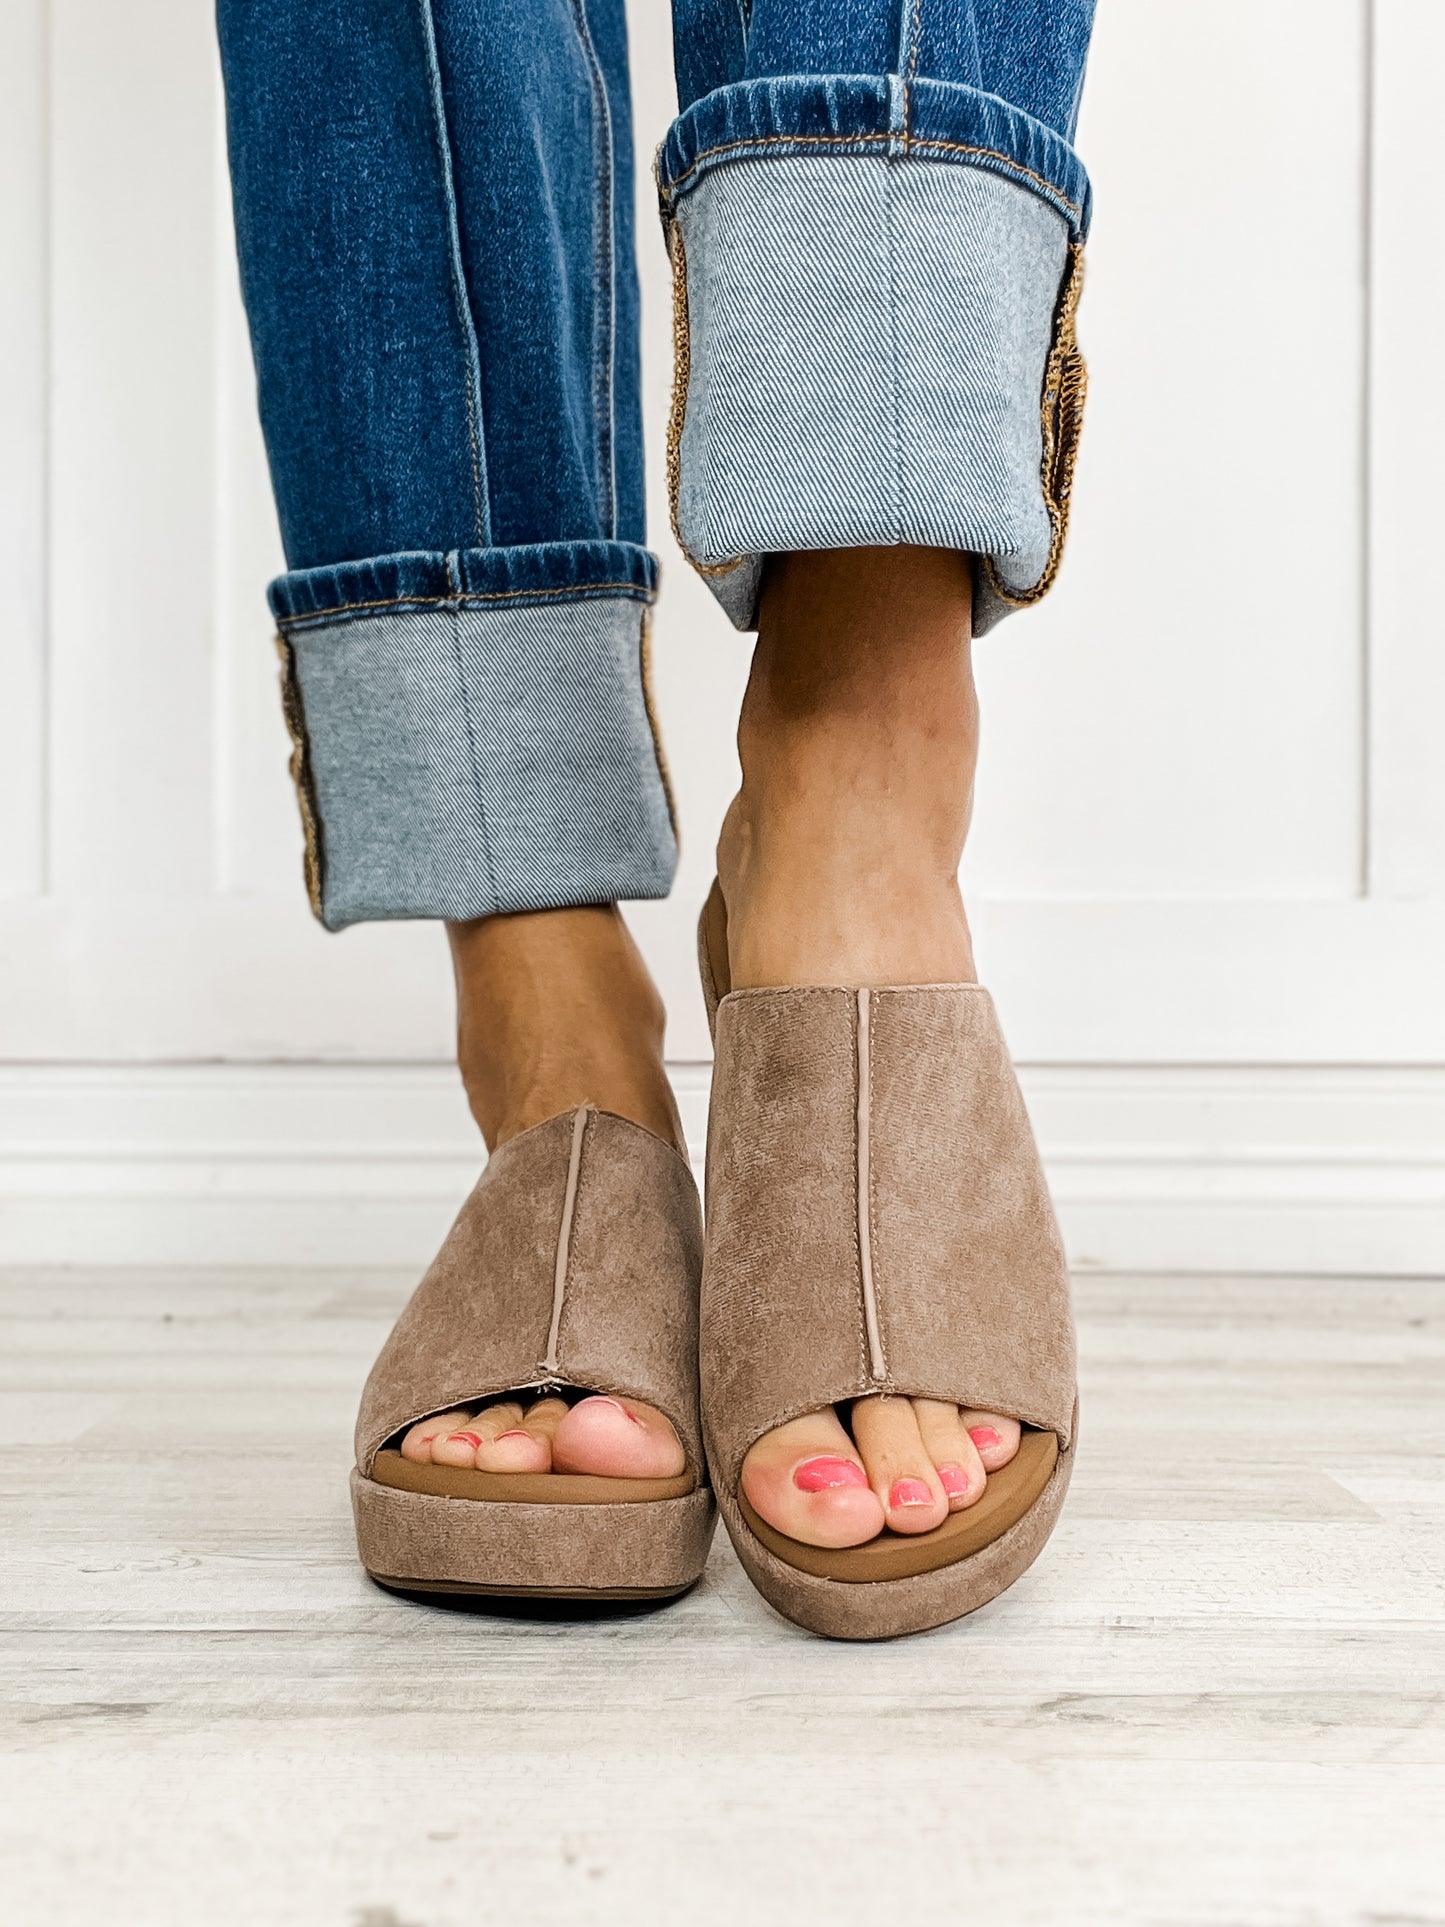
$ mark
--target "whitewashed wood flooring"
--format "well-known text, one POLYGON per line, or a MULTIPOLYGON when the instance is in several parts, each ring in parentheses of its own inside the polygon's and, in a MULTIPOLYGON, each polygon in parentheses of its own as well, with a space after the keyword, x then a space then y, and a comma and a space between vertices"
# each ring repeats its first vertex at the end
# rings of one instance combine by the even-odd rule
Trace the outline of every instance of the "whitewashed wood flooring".
POLYGON ((5 1670, 0 1912, 8 1926, 472 1927, 486 1924, 948 1921, 1182 1927, 1421 1927, 1445 1921, 1445 1283, 1235 1278, 1085 1278, 1079 1286, 1085 1405, 1080 1463, 1064 1520, 1044 1558, 1010 1594, 959 1626, 885 1647, 827 1645, 777 1620, 748 1587, 722 1536, 697 1592, 663 1612, 590 1620, 422 1608, 371 1588, 354 1562, 345 1486, 355 1395, 408 1281, 395 1273, 0 1273, 0 1616, 5 1670))

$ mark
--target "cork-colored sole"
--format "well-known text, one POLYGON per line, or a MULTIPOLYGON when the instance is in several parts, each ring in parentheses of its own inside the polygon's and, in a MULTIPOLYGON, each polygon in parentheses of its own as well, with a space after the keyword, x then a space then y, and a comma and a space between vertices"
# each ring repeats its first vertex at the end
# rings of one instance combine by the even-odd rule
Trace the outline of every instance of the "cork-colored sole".
POLYGON ((689 1471, 670 1479, 636 1479, 552 1473, 502 1473, 410 1461, 394 1448, 384 1448, 375 1455, 370 1476, 375 1482, 397 1490, 486 1502, 555 1505, 608 1505, 648 1503, 684 1497, 695 1489, 696 1479, 689 1471))

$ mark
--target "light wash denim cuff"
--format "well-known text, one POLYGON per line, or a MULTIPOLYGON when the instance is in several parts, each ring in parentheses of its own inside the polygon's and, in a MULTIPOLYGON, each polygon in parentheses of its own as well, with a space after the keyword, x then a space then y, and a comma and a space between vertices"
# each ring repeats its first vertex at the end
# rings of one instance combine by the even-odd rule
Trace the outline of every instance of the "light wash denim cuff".
POLYGON ((658 161, 674 274, 676 367, 669 468, 675 535, 737 627, 752 628, 764 558, 772 552, 908 544, 951 548, 976 557, 974 631, 981 634, 1011 609, 1039 600, 1051 585, 1062 553, 1085 381, 1074 331, 1088 186, 1067 169, 1073 153, 1059 138, 1029 159, 1052 167, 1054 180, 977 143, 897 139, 870 133, 842 82, 853 123, 839 133, 757 133, 692 152, 707 135, 671 136, 658 161))
POLYGON ((590 542, 390 557, 286 575, 272 585, 312 907, 329 930, 368 920, 407 918, 465 919, 491 913, 666 896, 677 860, 670 803, 646 682, 647 621, 657 574, 653 556, 631 544, 590 542))

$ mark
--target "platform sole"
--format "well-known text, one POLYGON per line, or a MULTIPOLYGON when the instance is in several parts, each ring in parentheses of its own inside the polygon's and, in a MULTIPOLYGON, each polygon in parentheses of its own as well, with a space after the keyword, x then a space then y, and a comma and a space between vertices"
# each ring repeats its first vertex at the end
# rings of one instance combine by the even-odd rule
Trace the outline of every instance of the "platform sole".
POLYGON ((390 1589, 421 1592, 472 1592, 493 1596, 628 1599, 663 1598, 685 1592, 702 1574, 717 1519, 712 1492, 704 1486, 678 1497, 619 1503, 534 1503, 444 1496, 386 1485, 352 1471, 351 1492, 359 1555, 368 1573, 390 1589))

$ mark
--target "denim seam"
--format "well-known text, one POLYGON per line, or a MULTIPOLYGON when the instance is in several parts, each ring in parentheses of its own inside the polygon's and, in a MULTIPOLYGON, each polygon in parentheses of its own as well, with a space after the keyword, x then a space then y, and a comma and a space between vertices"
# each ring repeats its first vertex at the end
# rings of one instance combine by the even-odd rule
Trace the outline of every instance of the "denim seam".
POLYGON ((680 828, 670 770, 664 748, 654 698, 652 680, 651 607, 644 607, 639 628, 639 669, 644 710, 652 740, 655 760, 664 795, 675 845, 681 849, 680 828))
POLYGON ((901 356, 899 344, 895 206, 894 199, 895 170, 891 165, 884 176, 884 217, 886 225, 886 254, 888 283, 889 343, 891 366, 891 390, 894 436, 894 516, 895 540, 902 541, 904 494, 904 442, 901 401, 901 356))
POLYGON ((702 562, 690 549, 682 536, 679 517, 681 451, 691 374, 690 316, 686 253, 681 224, 672 218, 667 226, 667 242, 672 268, 673 320, 673 383, 666 444, 666 461, 670 522, 673 534, 684 557, 702 578, 711 578, 729 574, 742 566, 748 559, 745 555, 715 563, 702 562))
POLYGON ((673 358, 672 380, 665 450, 667 491, 672 532, 684 554, 693 561, 681 539, 678 513, 682 435, 685 424, 687 389, 690 378, 690 349, 685 251, 681 226, 675 218, 666 221, 664 238, 669 260, 672 299, 671 310, 673 358))
POLYGON ((455 604, 500 603, 524 606, 543 600, 569 599, 592 600, 607 595, 618 595, 650 605, 655 599, 654 595, 633 583, 609 582, 546 589, 470 592, 432 596, 406 596, 355 603, 347 603, 288 617, 278 617, 278 626, 284 630, 377 610, 406 607, 435 607, 455 604))
POLYGON ((903 113, 903 152, 905 156, 911 151, 911 119, 913 88, 917 71, 921 33, 921 0, 913 0, 908 34, 909 46, 909 55, 904 88, 903 113))
POLYGON ((478 753, 471 701, 462 653, 459 611, 452 598, 451 625, 453 650, 472 773, 480 835, 480 851, 490 903, 493 908, 499 903, 487 810, 484 800, 481 777, 481 763, 478 753))
POLYGON ((296 669, 294 649, 285 634, 277 634, 276 645, 281 664, 281 690, 283 718, 291 744, 289 769, 296 797, 303 835, 303 876, 309 906, 317 920, 323 919, 324 855, 323 832, 316 793, 303 698, 296 669))
MULTIPOLYGON (((814 145, 856 146, 888 144, 896 138, 892 133, 817 135, 779 134, 749 137, 702 150, 676 180, 659 188, 665 207, 675 200, 683 184, 712 156, 730 153, 736 154, 779 143, 795 147, 814 145)), ((997 163, 1000 167, 1035 184, 1045 198, 1066 212, 1077 229, 1082 219, 1082 209, 1046 177, 1003 152, 978 145, 929 138, 910 141, 910 156, 939 152, 955 153, 997 163)))
POLYGON ((1041 490, 1050 521, 1050 548, 1038 579, 1024 591, 1012 589, 1004 582, 991 555, 981 557, 984 576, 992 592, 1011 608, 1020 609, 1039 602, 1054 584, 1062 561, 1070 517, 1073 478, 1087 384, 1087 368, 1078 345, 1076 319, 1082 287, 1084 251, 1081 243, 1072 243, 1057 303, 1052 343, 1046 363, 1040 402, 1041 440, 1041 490))
POLYGON ((613 262, 614 190, 614 161, 610 104, 606 82, 591 34, 585 0, 573 0, 574 23, 593 95, 596 234, 593 286, 594 368, 593 372, 595 427, 599 438, 597 483, 604 497, 604 520, 610 538, 616 538, 615 440, 615 278, 613 262))
POLYGON ((432 0, 418 0, 424 31, 435 135, 442 177, 448 237, 450 275, 467 374, 465 388, 468 430, 472 462, 475 528, 479 547, 491 547, 490 508, 481 425, 483 415, 480 351, 465 279, 453 163, 432 0))

